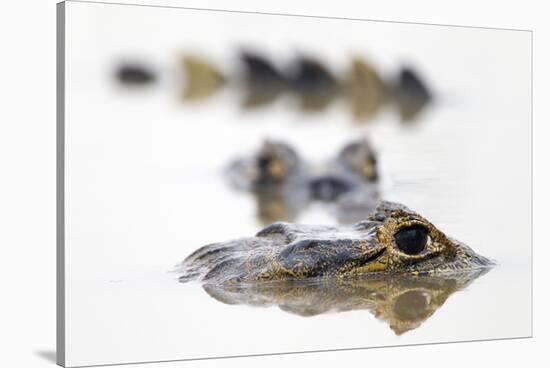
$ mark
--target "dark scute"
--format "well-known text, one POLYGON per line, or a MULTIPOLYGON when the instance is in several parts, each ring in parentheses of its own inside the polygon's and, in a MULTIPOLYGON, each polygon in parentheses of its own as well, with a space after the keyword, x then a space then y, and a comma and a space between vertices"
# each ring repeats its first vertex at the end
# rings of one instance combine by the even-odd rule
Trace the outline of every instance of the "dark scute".
POLYGON ((294 88, 301 93, 318 93, 324 89, 334 89, 337 83, 335 79, 323 65, 316 61, 310 59, 302 58, 297 61, 296 70, 292 79, 294 88))
POLYGON ((329 201, 337 199, 341 195, 349 191, 353 188, 352 184, 344 179, 332 176, 324 176, 317 178, 313 179, 310 183, 310 187, 311 195, 313 198, 325 201, 329 201))
POLYGON ((248 79, 248 82, 257 87, 270 88, 279 87, 285 83, 284 79, 274 66, 266 59, 258 55, 250 53, 243 53, 240 58, 245 65, 248 79))
POLYGON ((119 67, 116 73, 116 77, 120 82, 124 84, 141 85, 149 84, 155 80, 155 76, 153 72, 146 67, 142 65, 133 65, 127 64, 119 67))
POLYGON ((273 64, 263 57, 253 53, 247 52, 241 55, 241 61, 244 65, 246 76, 246 93, 243 102, 243 107, 250 109, 265 106, 274 102, 287 86, 287 81, 285 76, 281 74, 273 64))
POLYGON ((407 97, 416 100, 419 104, 428 102, 431 98, 431 94, 427 87, 417 74, 411 69, 406 67, 401 70, 399 77, 399 88, 401 93, 407 97))
POLYGON ((398 248, 403 252, 409 255, 415 255, 421 253, 425 248, 427 244, 429 230, 425 226, 419 225, 413 225, 404 228, 398 231, 394 236, 395 241, 398 248))

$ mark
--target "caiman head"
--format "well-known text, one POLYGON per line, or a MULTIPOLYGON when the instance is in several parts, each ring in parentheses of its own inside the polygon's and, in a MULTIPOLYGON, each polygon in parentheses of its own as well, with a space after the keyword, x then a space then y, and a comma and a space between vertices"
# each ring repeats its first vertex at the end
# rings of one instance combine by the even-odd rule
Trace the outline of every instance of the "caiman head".
POLYGON ((330 226, 303 225, 280 222, 273 223, 262 230, 254 237, 208 245, 199 249, 188 257, 181 265, 181 282, 195 278, 210 284, 254 283, 281 280, 291 280, 334 276, 339 277, 383 275, 411 275, 420 276, 450 274, 494 265, 491 260, 475 253, 472 249, 460 242, 449 237, 420 215, 399 204, 383 201, 368 218, 351 226, 334 227, 330 226))

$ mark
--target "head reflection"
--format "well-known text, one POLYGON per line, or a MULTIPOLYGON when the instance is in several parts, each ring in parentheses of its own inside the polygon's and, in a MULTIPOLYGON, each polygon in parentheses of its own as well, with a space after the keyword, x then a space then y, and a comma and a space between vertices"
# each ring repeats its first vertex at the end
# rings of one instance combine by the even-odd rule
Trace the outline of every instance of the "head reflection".
POLYGON ((203 285, 204 290, 213 298, 220 302, 231 305, 246 305, 254 307, 266 307, 277 306, 283 311, 304 317, 310 317, 330 313, 336 313, 359 310, 365 310, 387 324, 397 336, 419 327, 437 311, 453 293, 464 289, 479 277, 488 272, 488 269, 478 269, 452 275, 423 277, 401 276, 390 278, 325 279, 301 281, 290 281, 256 285, 203 285))

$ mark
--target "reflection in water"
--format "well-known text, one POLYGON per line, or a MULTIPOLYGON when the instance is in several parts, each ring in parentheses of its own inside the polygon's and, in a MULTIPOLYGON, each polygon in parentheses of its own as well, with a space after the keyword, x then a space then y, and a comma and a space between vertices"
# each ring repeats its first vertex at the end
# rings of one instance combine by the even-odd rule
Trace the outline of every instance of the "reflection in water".
POLYGON ((283 311, 305 317, 309 317, 327 313, 365 310, 371 313, 378 319, 387 323, 397 336, 417 328, 435 313, 453 293, 463 289, 490 269, 485 268, 449 275, 420 277, 402 276, 383 278, 362 278, 346 279, 336 278, 300 281, 291 281, 245 285, 203 285, 204 290, 213 298, 223 303, 233 305, 241 304, 256 307, 278 306, 283 311))
POLYGON ((291 222, 295 220, 301 212, 307 208, 309 204, 307 196, 294 192, 288 192, 282 189, 274 188, 273 189, 257 190, 252 192, 256 202, 256 215, 259 222, 263 224, 269 224, 278 221, 286 221, 291 222))
MULTIPOLYGON (((321 200, 320 198, 316 198, 304 188, 269 188, 271 189, 255 190, 250 193, 254 196, 256 204, 256 216, 259 223, 266 225, 279 221, 295 222, 302 212, 306 211, 314 200, 321 200)), ((375 209, 380 202, 380 197, 378 188, 371 186, 339 194, 337 198, 333 198, 333 200, 323 200, 323 203, 327 210, 336 220, 339 224, 352 224, 363 219, 375 209)))

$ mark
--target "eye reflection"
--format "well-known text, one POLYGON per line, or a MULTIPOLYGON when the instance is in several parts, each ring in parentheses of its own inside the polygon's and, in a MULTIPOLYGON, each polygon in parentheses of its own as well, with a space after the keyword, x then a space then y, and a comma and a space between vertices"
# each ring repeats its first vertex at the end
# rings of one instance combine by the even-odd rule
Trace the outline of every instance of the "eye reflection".
POLYGON ((394 236, 395 242, 399 250, 409 255, 416 255, 422 252, 426 247, 428 243, 429 237, 429 233, 428 229, 424 226, 420 225, 413 225, 400 229, 394 236))

